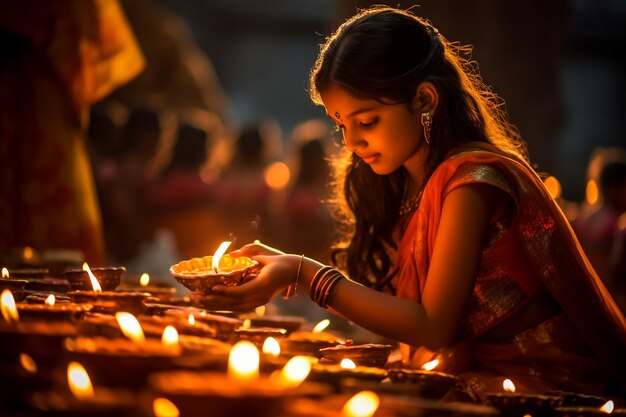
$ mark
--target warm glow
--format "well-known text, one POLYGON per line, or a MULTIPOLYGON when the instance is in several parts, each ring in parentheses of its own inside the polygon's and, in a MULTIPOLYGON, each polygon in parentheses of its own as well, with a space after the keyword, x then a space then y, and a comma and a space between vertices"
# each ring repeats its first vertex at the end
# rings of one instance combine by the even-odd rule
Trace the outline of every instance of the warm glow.
POLYGON ((277 356, 280 354, 281 350, 279 343, 276 339, 272 337, 267 337, 269 338, 266 338, 263 345, 262 350, 263 353, 268 355, 277 356))
POLYGON ((10 322, 14 322, 19 321, 19 317, 18 312, 16 306, 15 300, 11 291, 7 289, 4 289, 0 297, 0 307, 2 315, 5 321, 10 322))
POLYGON ((377 394, 371 391, 361 391, 346 402, 342 410, 342 416, 347 417, 372 417, 380 405, 380 400, 377 394))
POLYGON ((509 379, 505 379, 503 382, 503 389, 507 392, 515 392, 516 389, 514 383, 509 379))
POLYGON ((554 176, 550 176, 546 178, 545 177, 544 184, 551 196, 555 199, 559 198, 561 195, 561 191, 562 191, 560 183, 554 176))
POLYGON ((228 376, 231 380, 235 380, 243 382, 257 380, 259 376, 259 366, 260 356, 258 348, 252 343, 248 341, 238 341, 232 348, 229 355, 228 366, 228 376))
POLYGON ((140 276, 140 280, 139 281, 141 286, 146 286, 149 284, 150 278, 150 277, 148 273, 144 273, 140 276))
POLYGON ((180 413, 176 405, 169 400, 160 396, 159 398, 154 399, 153 404, 153 412, 156 417, 179 417, 180 413))
POLYGON ((178 347, 179 337, 177 330, 173 326, 169 325, 165 327, 163 332, 161 341, 164 346, 173 347, 178 347))
POLYGON ((313 333, 317 333, 321 332, 327 328, 330 324, 330 320, 329 319, 325 319, 323 320, 322 320, 314 327, 312 331, 313 333))
POLYGON ((188 324, 192 326, 195 325, 196 319, 195 321, 195 316, 193 314, 189 314, 188 319, 188 324))
POLYGON ((245 319, 242 324, 241 328, 244 329, 250 329, 251 325, 251 320, 249 319, 245 319))
POLYGON ((115 315, 117 321, 124 335, 130 339, 137 342, 145 342, 145 337, 143 331, 140 324, 135 316, 130 313, 126 312, 117 312, 115 315))
POLYGON ((307 378, 311 370, 311 362, 306 356, 294 356, 287 362, 280 373, 280 384, 289 387, 297 387, 307 378))
POLYGON ((289 181, 290 177, 290 171, 287 165, 283 162, 274 162, 266 167, 264 171, 264 178, 267 185, 271 188, 275 190, 280 190, 286 187, 289 181))
POLYGON ((265 305, 258 306, 260 307, 255 308, 255 311, 256 315, 260 316, 260 317, 264 316, 266 312, 266 308, 265 305))
POLYGON ((33 258, 34 254, 32 247, 26 246, 23 250, 23 258, 26 260, 30 260, 33 258))
POLYGON ((356 368, 356 364, 351 359, 345 358, 343 359, 342 359, 340 363, 340 367, 344 369, 354 369, 356 368))
POLYGON ((427 371, 431 371, 436 368, 439 364, 439 360, 438 359, 434 359, 434 360, 427 362, 422 365, 422 369, 427 371))
POLYGON ((33 374, 37 372, 37 366, 33 358, 29 356, 29 355, 25 353, 21 353, 19 356, 19 361, 22 368, 28 372, 33 374))
POLYGON ((56 305, 55 304, 56 299, 54 294, 49 294, 45 300, 45 305, 52 306, 56 305))
POLYGON ((212 267, 214 272, 217 273, 219 272, 219 262, 222 257, 232 242, 230 241, 225 241, 220 244, 220 245, 214 254, 212 260, 212 267))
POLYGON ((586 187, 586 200, 588 204, 593 205, 597 203, 599 198, 599 191, 598 186, 595 180, 589 180, 586 187))
POLYGON ((94 292, 102 292, 101 286, 95 276, 94 276, 87 263, 85 263, 87 262, 83 263, 82 269, 88 273, 91 283, 94 292))
POLYGON ((9 272, 7 268, 5 267, 3 267, 2 270, 2 278, 9 278, 9 272))
POLYGON ((74 396, 80 399, 93 398, 94 396, 94 389, 88 374, 83 366, 77 362, 72 362, 68 364, 67 373, 68 382, 70 390, 74 396))
POLYGON ((612 400, 608 400, 599 410, 605 413, 610 414, 613 412, 614 408, 614 403, 612 400))

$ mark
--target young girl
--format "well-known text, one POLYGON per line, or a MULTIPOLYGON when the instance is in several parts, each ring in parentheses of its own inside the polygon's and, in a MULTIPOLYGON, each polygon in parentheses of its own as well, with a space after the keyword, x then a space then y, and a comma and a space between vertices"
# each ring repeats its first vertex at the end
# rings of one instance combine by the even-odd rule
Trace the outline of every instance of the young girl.
POLYGON ((600 394, 619 385, 626 374, 626 323, 581 250, 563 214, 527 161, 525 148, 516 130, 509 124, 496 97, 482 84, 474 67, 459 54, 465 51, 453 46, 426 21, 406 11, 379 6, 361 12, 341 25, 322 47, 310 79, 310 94, 342 131, 347 155, 336 163, 338 186, 343 198, 337 200, 347 239, 335 249, 332 263, 344 273, 303 256, 287 254, 258 243, 245 246, 233 255, 253 256, 263 267, 256 278, 238 287, 217 287, 201 301, 211 308, 249 309, 268 302, 287 288, 287 295, 306 290, 314 301, 365 328, 401 343, 404 366, 418 368, 436 355, 442 362, 438 369, 460 376, 457 392, 479 402, 486 392, 501 391, 503 378, 511 378, 521 393, 561 390, 600 394))

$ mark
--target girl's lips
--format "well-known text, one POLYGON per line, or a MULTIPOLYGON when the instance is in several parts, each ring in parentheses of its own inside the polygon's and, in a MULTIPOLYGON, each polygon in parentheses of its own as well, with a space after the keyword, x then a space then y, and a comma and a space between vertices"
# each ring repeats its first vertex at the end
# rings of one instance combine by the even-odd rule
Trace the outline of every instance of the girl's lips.
POLYGON ((367 164, 372 164, 380 155, 378 152, 377 154, 367 155, 360 156, 363 161, 367 164))

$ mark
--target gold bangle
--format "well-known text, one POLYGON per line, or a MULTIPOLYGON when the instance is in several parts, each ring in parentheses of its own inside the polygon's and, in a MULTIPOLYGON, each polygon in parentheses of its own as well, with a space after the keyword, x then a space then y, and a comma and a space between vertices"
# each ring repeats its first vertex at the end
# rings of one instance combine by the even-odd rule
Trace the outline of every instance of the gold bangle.
POLYGON ((304 254, 302 254, 298 265, 296 277, 293 283, 288 286, 285 294, 283 298, 286 299, 290 298, 296 295, 297 293, 297 288, 301 271, 301 269, 304 257, 304 254))

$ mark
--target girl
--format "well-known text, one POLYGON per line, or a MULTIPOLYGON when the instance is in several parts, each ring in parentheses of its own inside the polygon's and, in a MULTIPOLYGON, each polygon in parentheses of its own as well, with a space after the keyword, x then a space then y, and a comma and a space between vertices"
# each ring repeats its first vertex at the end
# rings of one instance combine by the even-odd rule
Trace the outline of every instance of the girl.
POLYGON ((310 78, 310 94, 342 131, 346 151, 345 158, 336 162, 339 211, 347 238, 334 250, 333 265, 347 274, 303 256, 286 254, 258 243, 245 246, 232 255, 254 256, 263 266, 257 278, 237 287, 217 287, 201 301, 210 308, 249 309, 265 303, 287 288, 287 297, 297 291, 307 291, 315 302, 372 331, 401 343, 404 366, 419 366, 436 356, 443 362, 439 369, 460 376, 456 393, 476 401, 484 400, 486 391, 500 391, 503 378, 511 378, 520 392, 544 392, 552 389, 601 394, 617 385, 608 373, 612 368, 618 381, 626 376, 626 322, 587 261, 561 211, 527 161, 526 150, 516 130, 509 123, 496 97, 482 84, 475 69, 460 54, 465 51, 453 46, 427 22, 408 12, 382 6, 362 11, 341 25, 322 47, 310 78))

